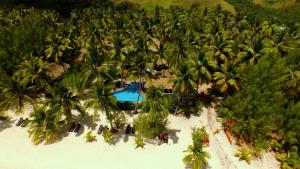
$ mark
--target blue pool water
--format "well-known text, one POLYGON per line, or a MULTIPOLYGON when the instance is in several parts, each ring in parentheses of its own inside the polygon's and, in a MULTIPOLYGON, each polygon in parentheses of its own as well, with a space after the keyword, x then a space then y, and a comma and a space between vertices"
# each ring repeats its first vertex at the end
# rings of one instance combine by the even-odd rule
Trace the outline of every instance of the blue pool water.
POLYGON ((144 99, 144 97, 141 93, 138 101, 139 89, 139 85, 137 84, 130 84, 129 86, 124 89, 113 93, 113 97, 114 95, 118 101, 123 102, 130 102, 143 101, 144 99))

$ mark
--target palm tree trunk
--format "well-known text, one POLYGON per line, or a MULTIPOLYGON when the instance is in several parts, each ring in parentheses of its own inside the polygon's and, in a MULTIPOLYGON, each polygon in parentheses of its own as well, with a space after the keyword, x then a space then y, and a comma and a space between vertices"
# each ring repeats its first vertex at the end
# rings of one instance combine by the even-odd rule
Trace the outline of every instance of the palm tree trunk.
POLYGON ((175 113, 176 115, 177 113, 179 108, 179 104, 180 106, 182 95, 181 97, 182 94, 180 92, 179 96, 179 100, 176 106, 175 113))
POLYGON ((106 116, 109 121, 111 128, 111 129, 115 129, 113 127, 112 120, 111 116, 107 107, 106 105, 105 108, 106 116))

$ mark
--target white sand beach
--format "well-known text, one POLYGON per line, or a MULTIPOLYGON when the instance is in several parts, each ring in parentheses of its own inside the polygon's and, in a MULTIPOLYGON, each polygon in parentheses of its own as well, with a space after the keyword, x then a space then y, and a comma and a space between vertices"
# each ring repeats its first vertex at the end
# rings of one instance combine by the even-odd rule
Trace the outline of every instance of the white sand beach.
MULTIPOLYGON (((222 129, 217 135, 212 133, 217 129, 221 129, 220 125, 216 119, 216 112, 211 108, 203 108, 200 118, 193 116, 189 119, 172 115, 169 116, 169 126, 171 139, 168 144, 155 145, 147 143, 144 149, 139 148, 135 150, 134 139, 132 136, 126 137, 122 135, 119 141, 114 145, 109 145, 105 143, 102 136, 97 135, 97 141, 90 143, 85 143, 85 133, 90 129, 86 126, 79 136, 74 133, 70 133, 64 137, 61 141, 48 145, 41 144, 36 146, 32 144, 27 132, 27 128, 15 127, 16 120, 21 116, 13 116, 12 123, 0 122, 0 169, 184 169, 186 168, 182 161, 184 154, 183 152, 191 142, 191 128, 204 125, 210 136, 210 145, 206 149, 209 153, 211 157, 209 160, 209 168, 214 169, 279 169, 279 164, 275 159, 271 153, 264 153, 261 159, 256 159, 249 165, 233 156, 238 147, 230 145, 222 129)), ((100 123, 103 124, 104 119, 97 122, 97 128, 100 123)), ((93 125, 93 134, 96 134, 96 129, 93 125)), ((129 117, 128 121, 133 121, 129 117)))

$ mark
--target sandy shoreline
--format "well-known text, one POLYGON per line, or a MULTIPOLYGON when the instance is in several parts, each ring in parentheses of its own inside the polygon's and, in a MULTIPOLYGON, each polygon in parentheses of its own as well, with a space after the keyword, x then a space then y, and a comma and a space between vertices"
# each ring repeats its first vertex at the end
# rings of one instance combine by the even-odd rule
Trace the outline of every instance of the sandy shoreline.
MULTIPOLYGON (((260 160, 255 160, 249 166, 245 161, 240 161, 233 155, 237 148, 230 145, 225 135, 222 131, 218 134, 212 134, 216 129, 220 128, 220 124, 216 120, 216 114, 214 109, 209 109, 203 108, 200 117, 193 117, 189 119, 172 115, 169 116, 169 123, 168 127, 172 137, 168 144, 155 145, 147 143, 144 149, 135 149, 134 140, 133 136, 126 137, 123 135, 115 145, 109 145, 103 141, 102 136, 97 136, 97 141, 92 143, 86 143, 84 138, 85 134, 89 129, 85 125, 85 130, 79 135, 72 133, 67 134, 60 142, 48 145, 41 144, 36 146, 32 144, 27 132, 27 128, 15 127, 15 122, 11 123, 11 127, 7 127, 1 121, 0 132, 0 169, 81 169, 85 168, 90 169, 97 169, 101 168, 106 169, 186 169, 181 159, 185 156, 183 152, 191 142, 191 128, 205 126, 210 136, 210 146, 206 149, 209 153, 211 157, 209 160, 209 168, 216 169, 275 169, 279 168, 278 163, 271 153, 265 153, 260 160)), ((103 114, 97 124, 103 124, 105 120, 103 114)), ((94 129, 92 134, 96 134, 96 129, 94 129)), ((17 119, 19 117, 14 117, 12 121, 17 119)), ((128 121, 132 121, 128 115, 128 121)), ((88 127, 95 128, 95 125, 88 127)))

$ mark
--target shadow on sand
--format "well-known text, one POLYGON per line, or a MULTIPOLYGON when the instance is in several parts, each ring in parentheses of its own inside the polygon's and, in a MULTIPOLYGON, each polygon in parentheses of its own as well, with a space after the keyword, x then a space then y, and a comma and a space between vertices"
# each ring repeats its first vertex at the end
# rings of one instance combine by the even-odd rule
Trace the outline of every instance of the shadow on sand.
POLYGON ((178 138, 177 133, 181 131, 182 130, 174 129, 168 129, 169 138, 172 140, 173 144, 174 144, 178 143, 179 137, 178 138))
POLYGON ((0 132, 1 132, 6 129, 12 127, 15 122, 16 121, 4 120, 0 120, 0 132))

